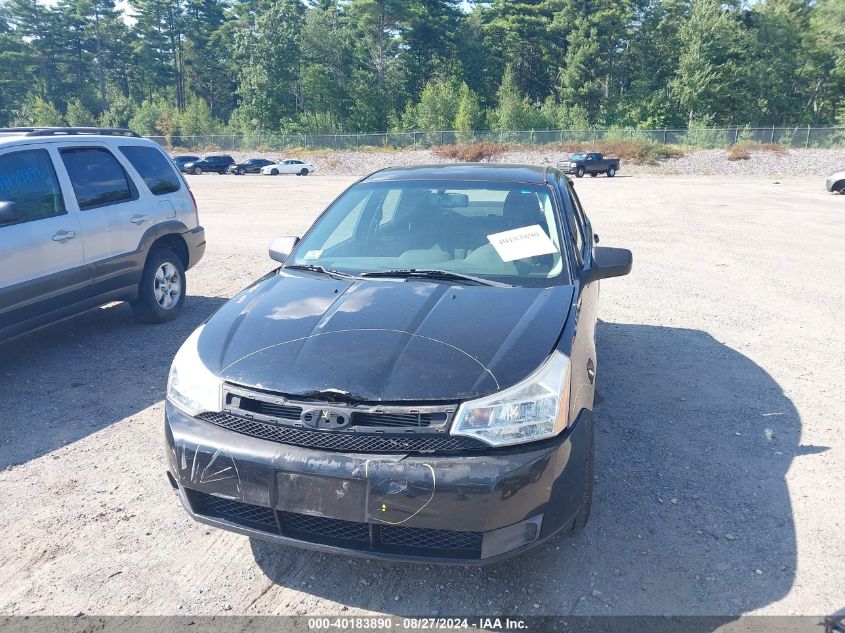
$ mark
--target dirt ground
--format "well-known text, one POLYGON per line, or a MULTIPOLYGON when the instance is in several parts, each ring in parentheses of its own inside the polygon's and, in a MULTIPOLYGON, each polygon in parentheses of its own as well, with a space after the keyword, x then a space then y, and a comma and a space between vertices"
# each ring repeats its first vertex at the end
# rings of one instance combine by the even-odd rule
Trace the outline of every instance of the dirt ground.
POLYGON ((161 326, 138 325, 125 305, 101 309, 0 345, 0 531, 0 614, 13 614, 467 614, 827 614, 845 607, 845 379, 845 197, 826 195, 820 178, 625 177, 578 180, 576 186, 603 245, 626 246, 635 252, 634 270, 630 277, 602 282, 598 335, 597 471, 593 518, 582 535, 557 539, 528 555, 486 568, 448 568, 356 560, 275 546, 194 523, 186 516, 165 477, 162 398, 171 357, 191 330, 236 291, 273 267, 266 250, 273 235, 302 233, 326 204, 354 179, 350 177, 234 177, 209 175, 191 178, 209 243, 205 258, 189 275, 189 300, 179 321, 161 326))

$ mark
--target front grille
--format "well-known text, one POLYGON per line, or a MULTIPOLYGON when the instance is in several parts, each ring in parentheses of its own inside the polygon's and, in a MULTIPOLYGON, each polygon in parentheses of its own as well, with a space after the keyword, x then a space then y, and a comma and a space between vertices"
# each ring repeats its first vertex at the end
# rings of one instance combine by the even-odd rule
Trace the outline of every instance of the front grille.
POLYGON ((233 524, 306 542, 332 545, 354 550, 446 558, 479 559, 481 554, 483 533, 382 525, 319 517, 284 511, 278 512, 279 520, 275 520, 277 512, 273 509, 221 498, 194 490, 185 489, 192 510, 196 514, 224 520, 233 524))
POLYGON ((299 535, 306 540, 312 540, 316 537, 333 541, 345 541, 368 544, 370 540, 368 524, 328 518, 319 517, 289 512, 282 512, 281 514, 285 530, 293 536, 299 535))
POLYGON ((355 453, 447 453, 484 451, 488 446, 471 438, 442 434, 426 433, 403 435, 371 434, 352 432, 336 432, 289 427, 250 419, 224 412, 205 412, 196 416, 200 419, 230 430, 257 438, 300 447, 332 451, 355 453))
POLYGON ((386 545, 399 546, 417 549, 462 550, 472 551, 481 548, 482 532, 465 532, 449 530, 418 528, 395 526, 381 526, 381 542, 386 545))
POLYGON ((187 490, 193 511, 198 514, 226 520, 236 524, 266 531, 277 532, 278 528, 274 511, 269 508, 244 503, 194 491, 187 490))
POLYGON ((289 406, 253 399, 242 398, 240 402, 240 409, 250 412, 281 419, 292 420, 299 420, 302 412, 302 408, 297 406, 289 406))
POLYGON ((406 413, 366 412, 353 412, 352 417, 352 426, 377 427, 387 427, 410 428, 428 427, 432 425, 432 420, 436 423, 445 423, 447 419, 446 413, 406 413))
POLYGON ((299 400, 283 394, 253 389, 227 383, 224 387, 224 412, 265 422, 296 423, 302 421, 310 426, 315 426, 313 415, 323 411, 331 412, 331 420, 338 425, 319 426, 322 431, 340 428, 347 430, 377 429, 381 430, 400 429, 404 431, 427 430, 433 427, 439 430, 447 430, 450 417, 455 411, 455 405, 421 405, 417 407, 399 406, 380 406, 299 400))

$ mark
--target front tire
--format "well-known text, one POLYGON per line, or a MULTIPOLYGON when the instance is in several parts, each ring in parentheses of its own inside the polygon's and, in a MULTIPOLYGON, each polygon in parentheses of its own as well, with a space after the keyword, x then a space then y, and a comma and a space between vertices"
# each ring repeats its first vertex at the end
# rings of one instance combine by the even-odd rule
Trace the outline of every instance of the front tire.
POLYGON ((273 176, 278 176, 279 174, 279 173, 278 169, 272 169, 270 173, 273 176))
POLYGON ((138 292, 138 297, 131 305, 137 320, 147 323, 162 323, 174 319, 182 311, 186 291, 185 270, 181 260, 170 248, 155 248, 147 257, 138 292))
POLYGON ((582 167, 578 167, 576 171, 576 176, 577 178, 581 178, 583 177, 585 173, 585 169, 582 167))
POLYGON ((615 167, 610 167, 607 171, 607 176, 610 177, 614 177, 616 173, 616 171, 615 167))
POLYGON ((200 167, 194 167, 192 171, 194 175, 198 175, 196 176, 202 175, 203 171, 200 167))
POLYGON ((301 176, 305 176, 309 175, 309 172, 307 168, 302 168, 299 174, 301 176))

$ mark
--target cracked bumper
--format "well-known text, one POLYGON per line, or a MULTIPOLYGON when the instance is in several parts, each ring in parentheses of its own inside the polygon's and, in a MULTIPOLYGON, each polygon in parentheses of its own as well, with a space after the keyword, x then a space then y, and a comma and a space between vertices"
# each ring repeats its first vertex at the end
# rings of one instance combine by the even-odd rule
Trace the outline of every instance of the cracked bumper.
POLYGON ((479 455, 415 455, 351 454, 306 449, 249 437, 188 416, 167 403, 165 429, 171 479, 187 511, 198 521, 258 538, 301 547, 369 557, 433 562, 484 563, 524 551, 568 527, 576 514, 582 496, 592 414, 584 410, 570 430, 554 440, 520 448, 479 455))

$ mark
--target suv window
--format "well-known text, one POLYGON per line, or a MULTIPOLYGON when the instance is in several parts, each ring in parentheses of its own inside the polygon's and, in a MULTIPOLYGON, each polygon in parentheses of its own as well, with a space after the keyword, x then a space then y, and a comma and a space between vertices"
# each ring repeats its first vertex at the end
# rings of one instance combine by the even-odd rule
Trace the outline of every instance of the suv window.
POLYGON ((49 153, 43 149, 12 152, 0 156, 0 204, 11 203, 17 219, 0 226, 23 223, 66 214, 63 197, 49 153))
POLYGON ((61 150, 61 155, 68 172, 80 209, 84 210, 131 200, 136 197, 129 179, 122 166, 108 150, 100 148, 70 148, 61 150))
POLYGON ((163 195, 178 191, 181 187, 181 180, 175 172, 171 163, 156 149, 152 147, 136 146, 119 146, 121 151, 140 175, 150 190, 155 195, 163 195))

